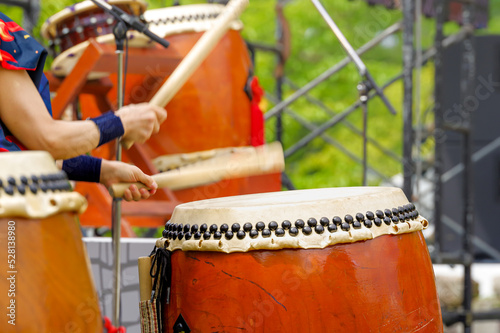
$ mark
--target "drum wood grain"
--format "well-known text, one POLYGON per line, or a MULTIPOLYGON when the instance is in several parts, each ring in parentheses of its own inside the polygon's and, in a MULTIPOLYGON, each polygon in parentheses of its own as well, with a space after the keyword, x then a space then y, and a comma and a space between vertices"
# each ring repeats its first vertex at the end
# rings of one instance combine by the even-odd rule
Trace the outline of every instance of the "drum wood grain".
POLYGON ((40 220, 16 218, 0 218, 0 243, 2 247, 0 254, 1 267, 0 290, 2 294, 0 298, 0 308, 4 309, 0 323, 0 332, 35 332, 39 333, 60 332, 102 332, 102 325, 98 298, 91 275, 90 268, 85 248, 81 239, 81 234, 74 214, 64 213, 40 220), (15 293, 16 315, 16 326, 9 325, 5 315, 9 300, 7 293, 9 286, 6 276, 7 272, 7 231, 9 219, 15 221, 16 244, 16 289, 15 293))

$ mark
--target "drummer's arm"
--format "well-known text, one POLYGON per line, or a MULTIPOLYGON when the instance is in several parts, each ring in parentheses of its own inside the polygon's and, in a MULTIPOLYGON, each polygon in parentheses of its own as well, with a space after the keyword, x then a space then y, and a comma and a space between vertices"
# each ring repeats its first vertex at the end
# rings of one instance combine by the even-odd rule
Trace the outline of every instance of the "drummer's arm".
MULTIPOLYGON (((56 159, 67 159, 81 155, 95 148, 102 140, 104 135, 110 135, 108 128, 99 126, 97 121, 86 120, 82 121, 70 121, 54 120, 48 112, 42 99, 25 70, 7 70, 0 67, 0 117, 2 121, 17 139, 30 150, 46 150, 56 159)), ((119 122, 122 127, 122 132, 118 135, 111 130, 112 139, 120 135, 135 142, 143 142, 159 130, 159 126, 166 118, 166 111, 161 108, 146 104, 141 104, 120 109, 116 114, 119 118, 119 122)), ((109 122, 104 124, 109 126, 109 122)))
POLYGON ((26 147, 31 150, 46 150, 56 159, 64 159, 74 157, 90 151, 97 146, 100 136, 97 126, 91 121, 70 122, 53 120, 36 88, 25 70, 7 70, 0 67, 0 117, 2 121, 17 139, 26 147))

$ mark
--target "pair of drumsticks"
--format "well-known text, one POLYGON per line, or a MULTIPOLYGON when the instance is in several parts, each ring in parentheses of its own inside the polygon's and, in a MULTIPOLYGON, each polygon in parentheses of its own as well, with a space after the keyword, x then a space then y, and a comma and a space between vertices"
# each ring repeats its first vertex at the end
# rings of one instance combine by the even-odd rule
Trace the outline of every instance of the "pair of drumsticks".
MULTIPOLYGON (((252 151, 245 151, 235 155, 224 155, 220 158, 198 163, 185 169, 183 168, 169 172, 161 173, 153 176, 159 187, 168 187, 174 190, 192 187, 225 179, 269 173, 281 172, 284 168, 284 159, 281 145, 276 143, 272 145, 265 145, 252 151)), ((151 100, 150 104, 165 107, 213 49, 229 28, 231 23, 238 18, 248 4, 250 0, 231 0, 226 6, 223 12, 217 17, 212 28, 204 33, 184 59, 183 59, 151 100)), ((111 187, 110 192, 114 197, 122 197, 124 191, 131 184, 116 184, 111 187)), ((131 147, 133 142, 123 141, 122 146, 127 149, 131 147)), ((137 187, 145 187, 141 184, 137 183, 137 187)))

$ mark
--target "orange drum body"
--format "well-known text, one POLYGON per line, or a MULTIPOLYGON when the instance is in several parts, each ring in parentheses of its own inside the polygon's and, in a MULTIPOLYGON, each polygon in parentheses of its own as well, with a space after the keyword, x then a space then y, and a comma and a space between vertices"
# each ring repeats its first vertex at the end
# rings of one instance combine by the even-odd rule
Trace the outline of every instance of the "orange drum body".
MULTIPOLYGON (((151 137, 145 145, 146 149, 153 158, 167 154, 186 153, 217 148, 247 146, 251 145, 251 115, 250 98, 251 90, 250 83, 252 66, 247 47, 238 30, 230 29, 183 87, 166 107, 169 119, 163 124, 159 133, 151 137)), ((169 51, 181 59, 186 56, 223 7, 216 5, 192 5, 146 11, 145 17, 150 23, 151 30, 163 35, 170 42, 169 51)), ((170 73, 158 72, 154 64, 146 65, 151 75, 127 78, 129 87, 127 94, 129 103, 148 102, 170 73)), ((241 29, 241 23, 233 22, 233 28, 241 29)))
POLYGON ((97 294, 95 290, 85 249, 81 237, 76 214, 86 207, 85 199, 79 194, 72 192, 64 174, 58 173, 53 160, 48 154, 39 152, 25 152, 21 153, 0 153, 0 177, 3 181, 3 186, 0 190, 0 238, 1 250, 0 307, 5 311, 4 317, 0 324, 0 332, 103 332, 97 294), (31 165, 36 165, 37 171, 31 172, 26 168, 31 165), (13 186, 9 184, 9 177, 17 183, 13 186))
MULTIPOLYGON (((159 133, 153 136, 142 146, 147 154, 152 160, 165 155, 196 152, 219 148, 249 146, 260 140, 263 144, 263 117, 260 111, 252 110, 250 98, 252 94, 251 82, 252 76, 252 65, 246 45, 238 30, 242 28, 241 22, 235 21, 230 29, 222 38, 214 49, 166 107, 168 114, 167 121, 162 125, 159 133)), ((162 35, 170 42, 169 52, 183 59, 203 34, 210 26, 211 22, 223 9, 221 5, 207 4, 203 5, 180 6, 146 11, 145 18, 150 22, 150 28, 162 35)), ((277 191, 281 189, 280 174, 237 179, 205 187, 176 191, 175 196, 182 202, 218 197, 252 193, 277 191)), ((170 74, 159 72, 153 63, 147 67, 151 73, 147 76, 131 75, 127 78, 128 103, 137 103, 149 101, 170 74)))
POLYGON ((387 235, 373 240, 349 244, 339 244, 324 249, 265 251, 226 254, 210 252, 175 252, 172 257, 172 286, 170 303, 166 312, 165 332, 173 332, 174 324, 181 313, 193 332, 237 332, 240 327, 242 331, 255 332, 441 332, 442 325, 433 272, 425 242, 420 232, 396 236, 387 235))
POLYGON ((163 237, 156 245, 171 250, 171 264, 172 274, 168 304, 163 304, 163 332, 180 332, 188 326, 191 332, 433 332, 443 332, 439 302, 437 296, 432 265, 421 229, 427 226, 427 222, 406 199, 399 188, 341 188, 282 192, 207 200, 177 206, 171 221, 166 226, 163 237))
MULTIPOLYGON (((225 147, 251 146, 252 124, 251 104, 252 92, 251 84, 252 74, 252 66, 247 47, 239 31, 242 27, 242 22, 234 21, 228 31, 222 38, 214 49, 166 107, 169 119, 161 126, 160 132, 142 145, 150 159, 167 154, 187 153, 225 147)), ((125 104, 148 102, 183 58, 187 55, 205 31, 211 28, 216 18, 224 9, 224 5, 210 4, 176 6, 160 9, 149 10, 144 13, 144 19, 148 21, 150 30, 170 42, 170 46, 166 49, 152 42, 141 34, 131 31, 129 35, 130 47, 144 49, 144 59, 140 64, 130 64, 126 79, 125 104), (153 61, 149 63, 147 57, 149 49, 159 49, 165 51, 164 57, 171 59, 172 66, 162 67, 153 61)), ((52 71, 55 75, 62 76, 70 74, 74 65, 89 43, 83 43, 67 49, 54 60, 52 71)), ((43 28, 44 34, 54 42, 54 34, 65 26, 67 20, 75 21, 77 15, 68 8, 52 18, 43 28)), ((95 96, 83 94, 80 98, 84 118, 106 111, 110 108, 97 102, 95 96)), ((115 102, 117 98, 116 68, 109 68, 109 74, 113 87, 107 94, 107 101, 115 102)), ((86 16, 98 10, 89 0, 81 3, 80 15, 86 16)), ((139 7, 144 2, 137 0, 113 0, 129 7, 139 7)), ((113 35, 100 35, 97 41, 104 43, 114 43, 113 35)), ((109 153, 100 149, 97 153, 107 157, 109 153)), ((254 134, 263 137, 263 131, 254 134)))

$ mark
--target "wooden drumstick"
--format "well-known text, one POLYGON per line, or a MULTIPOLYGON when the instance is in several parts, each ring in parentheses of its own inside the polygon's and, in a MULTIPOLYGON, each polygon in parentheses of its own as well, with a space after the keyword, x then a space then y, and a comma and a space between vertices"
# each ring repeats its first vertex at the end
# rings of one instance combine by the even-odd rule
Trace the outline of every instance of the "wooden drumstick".
MULTIPOLYGON (((173 170, 168 171, 158 174, 152 176, 160 188, 167 187, 172 190, 179 190, 217 182, 222 180, 257 175, 275 173, 283 171, 285 166, 282 146, 278 141, 270 144, 251 149, 247 149, 224 155, 173 170)), ((111 186, 109 190, 111 195, 115 197, 123 197, 124 191, 130 187, 131 183, 119 183, 111 186)), ((142 183, 133 183, 139 188, 146 188, 142 183)))
MULTIPOLYGON (((250 0, 231 0, 226 6, 223 12, 216 19, 212 28, 203 34, 187 55, 179 64, 159 90, 149 103, 161 107, 165 107, 168 103, 182 87, 212 50, 230 27, 231 23, 241 14, 248 4, 250 0)), ((134 144, 128 140, 122 140, 122 146, 127 149, 134 144)))
POLYGON ((139 257, 138 260, 139 279, 140 287, 140 300, 143 301, 151 299, 152 285, 152 279, 150 275, 151 263, 151 257, 139 257))

